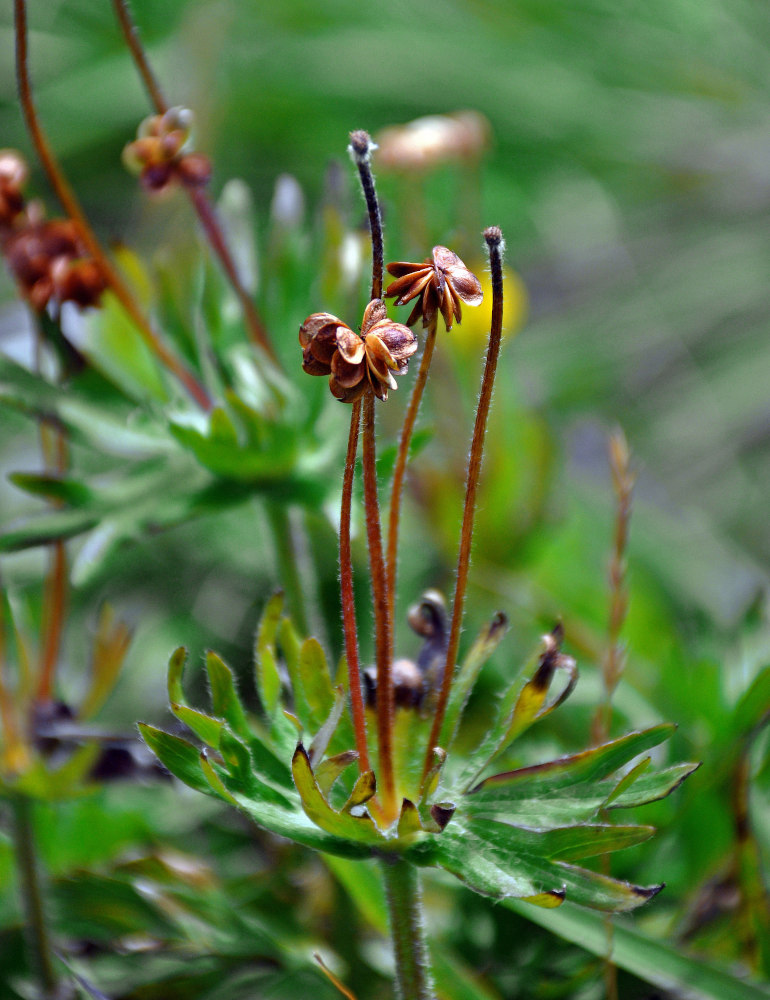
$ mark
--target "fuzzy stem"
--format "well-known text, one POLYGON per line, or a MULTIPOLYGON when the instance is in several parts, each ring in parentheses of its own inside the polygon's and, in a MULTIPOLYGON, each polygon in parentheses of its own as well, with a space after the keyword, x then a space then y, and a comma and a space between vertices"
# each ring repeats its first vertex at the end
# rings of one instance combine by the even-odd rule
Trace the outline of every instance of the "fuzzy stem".
POLYGON ((31 801, 24 796, 15 795, 10 798, 15 853, 26 920, 26 928, 28 945, 40 984, 41 996, 45 998, 54 997, 57 992, 57 978, 55 970, 53 953, 44 914, 40 875, 35 851, 31 801))
POLYGON ((296 548, 288 509, 285 504, 268 501, 265 506, 275 548, 279 579, 286 593, 291 616, 296 627, 303 637, 309 633, 302 583, 299 572, 296 548))
POLYGON ((353 483, 361 414, 361 401, 352 404, 349 438, 344 472, 341 504, 339 548, 341 602, 352 716, 358 755, 358 766, 361 773, 370 770, 361 682, 354 595, 350 530, 353 483))
POLYGON ((377 721, 379 768, 383 806, 386 818, 395 818, 395 796, 392 737, 394 713, 390 652, 392 642, 391 631, 390 606, 383 553, 376 473, 374 394, 368 390, 363 399, 363 471, 367 534, 375 623, 377 679, 377 721))
POLYGON ((435 996, 430 969, 429 953, 425 936, 421 890, 418 869, 405 860, 398 858, 384 858, 381 863, 389 911, 391 935, 396 969, 397 995, 400 1000, 434 1000, 435 996))
POLYGON ((133 322, 139 334, 161 363, 172 373, 201 408, 207 410, 211 409, 211 402, 205 389, 179 358, 166 345, 152 328, 125 281, 107 256, 93 231, 81 206, 55 158, 39 120, 33 99, 28 66, 27 21, 25 0, 14 0, 14 8, 16 39, 16 66, 19 97, 26 124, 39 158, 53 189, 65 212, 76 225, 83 244, 98 266, 105 280, 133 322))
POLYGON ((437 744, 442 727, 457 658, 469 569, 478 482, 482 465, 484 441, 501 342, 503 310, 502 231, 497 227, 489 227, 484 234, 489 253, 493 298, 491 327, 473 434, 467 473, 465 499, 456 574, 456 582, 448 644, 440 692, 427 747, 423 775, 423 783, 433 762, 433 749, 437 744))
POLYGON ((366 131, 358 130, 351 133, 349 150, 358 169, 361 183, 368 211, 372 246, 372 281, 370 299, 382 298, 384 263, 382 220, 371 168, 371 154, 376 147, 366 131))
POLYGON ((398 536, 403 486, 410 445, 432 358, 436 337, 438 315, 436 313, 427 331, 421 362, 402 427, 392 481, 388 531, 387 560, 387 578, 390 620, 395 622, 395 595, 397 568, 398 536))

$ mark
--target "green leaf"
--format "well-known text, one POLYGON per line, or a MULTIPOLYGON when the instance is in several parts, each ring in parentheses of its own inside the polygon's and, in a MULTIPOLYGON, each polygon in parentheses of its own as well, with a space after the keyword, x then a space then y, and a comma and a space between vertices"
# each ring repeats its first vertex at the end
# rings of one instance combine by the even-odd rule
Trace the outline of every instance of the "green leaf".
POLYGON ((246 718, 244 710, 234 684, 233 675, 230 669, 214 651, 208 651, 206 655, 206 668, 209 680, 213 713, 225 720, 233 731, 247 741, 251 739, 253 735, 246 718))
POLYGON ((94 493, 85 483, 69 478, 50 475, 17 472, 10 474, 9 479, 14 485, 32 495, 42 497, 53 502, 65 504, 71 507, 85 507, 94 501, 94 493))
POLYGON ((278 592, 272 596, 266 605, 256 633, 254 655, 256 686, 262 706, 267 715, 272 718, 275 714, 278 707, 281 687, 281 683, 276 660, 276 650, 275 645, 278 626, 281 618, 284 600, 282 592, 278 592))
POLYGON ((455 738, 462 714, 482 667, 496 649, 504 635, 507 628, 507 618, 499 612, 482 631, 471 647, 453 681, 439 740, 438 745, 449 750, 455 738))
POLYGON ((139 723, 140 734, 150 749, 170 772, 190 787, 212 795, 212 790, 201 769, 200 760, 200 751, 187 741, 144 723, 139 723))
POLYGON ((292 773, 305 813, 321 829, 336 836, 371 845, 384 843, 384 838, 368 815, 354 816, 346 812, 337 812, 328 804, 317 783, 304 747, 299 743, 292 761, 292 773))
POLYGON ((616 797, 613 793, 607 800, 606 807, 612 809, 639 806, 664 798, 676 789, 686 778, 700 767, 701 763, 684 763, 669 767, 658 772, 646 773, 636 777, 631 786, 622 790, 616 797))
MULTIPOLYGON (((629 762, 636 756, 661 743, 673 733, 675 727, 669 724, 662 724, 646 730, 632 733, 594 748, 552 761, 503 773, 488 778, 468 791, 465 801, 469 812, 503 813, 525 799, 547 800, 549 796, 557 798, 561 792, 581 786, 585 789, 607 777, 629 762)), ((590 794, 586 791, 577 792, 575 797, 582 799, 599 799, 600 804, 611 790, 593 789, 590 794)))
POLYGON ((607 957, 609 947, 612 963, 665 992, 691 1000, 767 1000, 770 994, 764 987, 737 978, 715 966, 702 956, 689 958, 681 944, 671 945, 656 940, 618 918, 612 921, 610 938, 608 934, 607 918, 568 903, 555 911, 541 911, 516 900, 507 899, 503 905, 525 918, 603 958, 607 957))

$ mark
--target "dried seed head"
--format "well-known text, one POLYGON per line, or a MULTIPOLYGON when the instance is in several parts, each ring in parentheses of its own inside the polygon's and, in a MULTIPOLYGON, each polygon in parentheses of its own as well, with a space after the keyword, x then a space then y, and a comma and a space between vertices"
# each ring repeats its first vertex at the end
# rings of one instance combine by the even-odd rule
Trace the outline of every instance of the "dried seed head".
POLYGON ((4 230, 13 226, 23 211, 25 202, 23 190, 28 175, 27 164, 15 150, 5 149, 0 151, 0 233, 4 230))
POLYGON ((408 369, 408 359, 417 349, 417 340, 408 328, 389 320, 384 302, 376 298, 367 305, 363 318, 361 334, 356 333, 337 317, 327 313, 316 313, 306 318, 299 331, 299 341, 303 351, 303 370, 312 375, 328 375, 330 390, 339 401, 351 403, 359 399, 369 387, 382 400, 387 399, 388 391, 397 387, 394 376, 403 374, 408 369))
POLYGON ((136 140, 128 144, 123 150, 123 162, 132 173, 138 174, 143 186, 147 191, 158 192, 165 190, 175 182, 190 187, 201 187, 208 183, 211 175, 211 164, 207 157, 190 151, 193 120, 192 112, 185 108, 173 107, 163 114, 148 117, 139 126, 136 140))
POLYGON ((451 329, 453 320, 460 323, 462 316, 460 301, 473 306, 479 305, 483 298, 481 284, 459 257, 446 247, 437 246, 433 248, 432 256, 421 263, 407 262, 393 262, 387 265, 387 271, 397 279, 386 288, 385 297, 395 297, 397 305, 402 305, 416 298, 416 302, 407 321, 407 326, 411 326, 422 316, 423 326, 428 326, 434 321, 438 311, 442 313, 447 331, 451 329))

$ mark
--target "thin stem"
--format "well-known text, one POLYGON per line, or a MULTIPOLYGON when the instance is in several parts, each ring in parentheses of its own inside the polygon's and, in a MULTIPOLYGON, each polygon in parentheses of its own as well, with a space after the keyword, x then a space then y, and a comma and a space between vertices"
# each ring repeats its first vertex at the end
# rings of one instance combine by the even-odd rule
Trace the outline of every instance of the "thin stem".
POLYGON ((361 402, 357 401, 352 405, 349 437, 343 481, 340 518, 339 556, 340 560, 340 579, 342 614, 351 703, 352 717, 358 755, 358 766, 361 773, 370 770, 361 682, 353 584, 352 561, 350 530, 353 483, 361 414, 361 402))
POLYGON ((16 65, 19 96, 27 127, 49 181, 64 210, 76 225, 83 244, 100 269, 105 280, 135 325, 138 333, 162 364, 174 375, 200 407, 207 410, 211 408, 211 402, 205 389, 183 363, 164 343, 148 322, 127 284, 107 256, 93 231, 81 206, 55 158, 39 120, 33 99, 28 66, 27 21, 25 0, 14 0, 14 9, 16 33, 16 65))
POLYGON ((45 584, 42 627, 43 646, 41 651, 39 676, 36 695, 37 701, 47 701, 52 699, 54 692, 54 678, 59 658, 66 606, 67 584, 67 562, 64 542, 60 540, 53 543, 51 547, 51 561, 45 584))
POLYGON ((278 570, 278 576, 286 593, 291 616, 296 627, 302 636, 307 636, 309 631, 302 583, 299 572, 297 553, 288 509, 285 504, 267 501, 266 510, 275 548, 278 570))
POLYGON ((361 183, 368 211, 372 249, 372 279, 370 301, 382 297, 384 265, 383 236, 381 214, 371 169, 371 153, 377 148, 366 131, 358 130, 351 133, 349 150, 358 169, 361 183))
MULTIPOLYGON (((60 539, 50 545, 50 563, 45 582, 41 633, 42 641, 36 697, 40 701, 52 700, 54 692, 54 678, 59 657, 67 600, 67 561, 65 543, 60 539)), ((68 454, 67 439, 61 427, 43 419, 40 424, 40 437, 45 469, 49 475, 63 476, 68 466, 68 454)), ((38 368, 40 363, 41 339, 38 335, 38 368)))
POLYGON ((478 482, 482 465, 484 442, 501 341, 503 310, 502 231, 497 227, 489 227, 484 234, 489 253, 493 298, 491 327, 474 428, 467 473, 466 490, 456 575, 456 582, 449 637, 441 688, 426 753, 423 775, 424 782, 432 763, 433 749, 437 743, 442 727, 457 658, 469 569, 478 482))
POLYGON ((391 935, 396 969, 397 995, 401 1000, 434 1000, 435 996, 430 969, 430 962, 425 934, 421 892, 418 869, 405 860, 398 858, 385 858, 381 863, 389 911, 391 935))
POLYGON ((133 20, 128 4, 125 0, 114 0, 113 5, 125 39, 151 101, 159 114, 163 114, 169 108, 165 99, 160 85, 150 65, 140 39, 136 25, 133 20))
POLYGON ((626 586, 626 552, 628 544, 632 498, 635 476, 630 467, 629 449, 623 431, 619 429, 612 434, 609 443, 609 460, 616 505, 612 552, 608 573, 609 591, 608 640, 602 668, 604 687, 604 699, 597 709, 592 724, 592 741, 596 745, 605 741, 609 737, 612 714, 612 697, 623 673, 625 657, 621 635, 628 609, 628 596, 626 586))
POLYGON ((23 903, 26 915, 26 928, 32 963, 36 970, 43 997, 55 997, 57 990, 57 979, 52 948, 45 919, 39 870, 35 849, 31 801, 23 796, 15 795, 10 798, 16 862, 18 869, 23 903))
POLYGON ((398 537, 403 487, 410 446, 415 424, 426 383, 436 339, 438 313, 436 314, 427 331, 421 362, 402 427, 392 481, 388 531, 387 558, 387 579, 390 620, 395 622, 395 598, 397 567, 398 537))
POLYGON ((374 393, 368 390, 363 399, 363 472, 367 535, 374 609, 377 676, 377 721, 379 768, 384 814, 389 819, 395 819, 395 791, 393 771, 393 753, 392 738, 394 711, 390 653, 392 645, 390 607, 383 551, 377 486, 376 463, 374 393))
MULTIPOLYGON (((219 259, 223 269, 240 303, 251 339, 275 362, 275 355, 263 322, 238 273, 236 265, 226 241, 214 208, 206 192, 200 188, 185 186, 185 190, 197 214, 210 245, 219 259)), ((113 6, 123 34, 148 95, 158 114, 165 114, 170 106, 150 65, 126 0, 113 0, 113 6)))

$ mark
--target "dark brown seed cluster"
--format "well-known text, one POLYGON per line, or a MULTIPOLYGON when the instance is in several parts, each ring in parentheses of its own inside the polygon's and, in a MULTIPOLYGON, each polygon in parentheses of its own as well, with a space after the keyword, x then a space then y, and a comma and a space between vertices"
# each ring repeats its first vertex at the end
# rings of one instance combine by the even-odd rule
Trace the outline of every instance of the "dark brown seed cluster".
POLYGON ((105 286, 103 275, 96 261, 89 256, 74 222, 68 219, 45 219, 39 203, 26 201, 23 190, 27 174, 26 165, 18 153, 11 150, 0 151, 0 248, 11 273, 34 310, 42 311, 51 303, 59 305, 68 300, 82 307, 97 305, 105 286))
POLYGON ((443 246, 435 246, 431 256, 421 263, 405 262, 395 262, 387 264, 387 271, 397 279, 388 286, 385 293, 386 297, 396 297, 396 305, 402 305, 416 298, 415 304, 407 321, 407 326, 413 326, 421 316, 425 328, 435 320, 438 311, 442 313, 447 331, 451 328, 453 321, 461 322, 461 301, 472 306, 480 305, 483 297, 482 289, 479 281, 454 252, 443 246))
POLYGON ((211 164, 207 157, 189 150, 192 126, 192 113, 185 108, 173 107, 161 115, 153 115, 143 121, 138 130, 137 139, 126 146, 123 153, 124 164, 133 172, 139 175, 142 184, 149 192, 162 192, 176 183, 189 187, 201 187, 207 184, 211 176, 211 164))
POLYGON ((381 400, 387 399, 389 389, 398 388, 394 376, 403 374, 408 369, 408 359, 417 349, 416 337, 408 328, 389 319, 382 299, 374 299, 366 306, 360 335, 335 316, 328 313, 316 313, 309 316, 300 327, 299 341, 303 351, 303 369, 310 375, 329 376, 330 391, 338 400, 348 403, 357 402, 368 388, 381 400))

